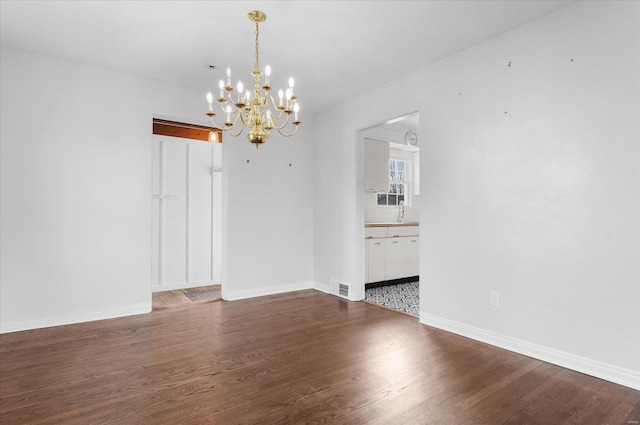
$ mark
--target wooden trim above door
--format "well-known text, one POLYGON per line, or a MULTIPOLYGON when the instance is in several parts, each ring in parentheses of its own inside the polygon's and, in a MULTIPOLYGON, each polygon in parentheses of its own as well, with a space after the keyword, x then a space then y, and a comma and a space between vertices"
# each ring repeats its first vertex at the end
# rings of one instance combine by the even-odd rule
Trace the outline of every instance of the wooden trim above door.
POLYGON ((222 144, 222 132, 211 127, 192 124, 159 119, 153 118, 153 134, 190 139, 195 140, 208 141, 210 131, 218 131, 218 139, 222 144))

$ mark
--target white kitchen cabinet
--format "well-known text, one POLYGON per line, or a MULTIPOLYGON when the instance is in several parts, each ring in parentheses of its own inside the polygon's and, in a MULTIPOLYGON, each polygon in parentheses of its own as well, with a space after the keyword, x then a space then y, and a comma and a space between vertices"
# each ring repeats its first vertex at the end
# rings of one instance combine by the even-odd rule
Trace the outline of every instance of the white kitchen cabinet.
POLYGON ((365 283, 369 283, 370 282, 369 273, 369 244, 366 238, 365 240, 365 256, 364 254, 365 260, 365 270, 364 268, 365 276, 365 283))
POLYGON ((409 237, 398 237, 386 238, 386 280, 391 280, 419 275, 418 259, 419 255, 419 237, 415 236, 409 237))
POLYGON ((364 139, 364 174, 365 192, 388 192, 389 188, 389 147, 388 143, 371 139, 364 139))
POLYGON ((408 248, 407 246, 405 269, 406 276, 419 276, 419 236, 411 236, 413 237, 402 238, 408 240, 408 248))
POLYGON ((366 277, 366 283, 383 281, 386 280, 386 249, 385 238, 378 238, 374 239, 366 239, 367 269, 365 273, 366 277))
POLYGON ((386 269, 385 280, 397 279, 403 277, 403 270, 404 260, 403 256, 405 250, 403 238, 397 237, 385 238, 386 248, 386 269))
POLYGON ((389 227, 370 227, 365 229, 365 269, 365 283, 379 282, 415 276, 419 276, 419 226, 391 226, 389 227))

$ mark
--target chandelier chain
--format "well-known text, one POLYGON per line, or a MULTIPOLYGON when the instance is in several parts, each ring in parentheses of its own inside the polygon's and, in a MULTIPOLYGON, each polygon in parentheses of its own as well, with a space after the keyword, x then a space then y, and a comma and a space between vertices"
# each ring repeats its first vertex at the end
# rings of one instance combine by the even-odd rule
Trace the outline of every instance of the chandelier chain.
POLYGON ((259 70, 259 25, 256 21, 256 25, 255 36, 256 34, 255 43, 255 70, 259 70))

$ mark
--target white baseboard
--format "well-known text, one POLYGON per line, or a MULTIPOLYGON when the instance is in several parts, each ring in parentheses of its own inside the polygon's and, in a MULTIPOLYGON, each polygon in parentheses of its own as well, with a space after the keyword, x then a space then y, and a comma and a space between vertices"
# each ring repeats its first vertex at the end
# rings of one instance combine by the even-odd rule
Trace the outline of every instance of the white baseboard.
POLYGON ((126 316, 141 314, 150 313, 152 309, 152 304, 150 300, 149 302, 135 304, 121 307, 92 311, 74 312, 66 314, 19 321, 5 322, 0 323, 0 333, 5 333, 28 330, 57 326, 108 319, 126 316))
POLYGON ((311 281, 305 281, 303 282, 298 282, 287 284, 253 289, 239 290, 227 290, 225 299, 231 301, 275 294, 300 290, 312 289, 315 284, 311 281))
POLYGON ((558 350, 511 337, 429 314, 420 313, 420 323, 450 332, 495 346, 540 360, 596 377, 628 387, 640 390, 640 372, 627 369, 558 350))
POLYGON ((220 281, 209 280, 211 281, 186 282, 172 283, 173 284, 153 285, 152 288, 152 292, 161 292, 166 291, 183 289, 214 285, 220 284, 220 281))
POLYGON ((312 288, 319 291, 329 294, 331 294, 330 290, 330 286, 327 284, 323 284, 315 281, 313 282, 312 283, 312 288))
POLYGON ((353 287, 350 288, 350 296, 346 297, 339 294, 338 286, 341 282, 331 279, 329 284, 323 284, 319 282, 313 281, 313 289, 325 293, 344 299, 351 301, 360 301, 364 299, 364 295, 360 296, 359 292, 355 291, 353 287))

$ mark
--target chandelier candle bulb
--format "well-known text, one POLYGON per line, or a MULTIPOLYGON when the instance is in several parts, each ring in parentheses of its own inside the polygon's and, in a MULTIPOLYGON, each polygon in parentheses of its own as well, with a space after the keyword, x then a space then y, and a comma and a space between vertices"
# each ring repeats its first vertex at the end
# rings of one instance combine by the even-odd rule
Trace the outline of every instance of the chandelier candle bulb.
POLYGON ((266 115, 266 123, 265 128, 269 130, 273 128, 272 123, 271 111, 269 110, 267 110, 266 115))
POLYGON ((242 82, 240 80, 237 85, 238 95, 238 103, 242 103, 242 97, 244 93, 244 87, 242 82))
POLYGON ((208 92, 207 95, 207 100, 208 104, 209 112, 213 112, 213 96, 211 92, 208 92))
POLYGON ((287 100, 285 112, 291 112, 292 102, 292 89, 290 88, 288 88, 285 93, 286 98, 287 100))
POLYGON ((226 107, 227 116, 227 120, 226 124, 230 126, 231 124, 231 107, 229 106, 226 107))
POLYGON ((226 70, 227 83, 227 87, 231 87, 231 69, 228 67, 226 70))
POLYGON ((222 102, 221 103, 226 101, 224 93, 224 87, 225 89, 224 81, 221 79, 219 82, 219 88, 220 92, 218 100, 218 102, 222 102))
POLYGON ((279 106, 282 107, 283 105, 283 100, 284 94, 283 90, 279 90, 278 94, 279 98, 279 106))
POLYGON ((294 106, 294 124, 297 120, 298 121, 299 106, 300 105, 296 103, 294 106))
POLYGON ((265 68, 265 86, 269 87, 269 83, 271 72, 271 68, 268 64, 265 68))

